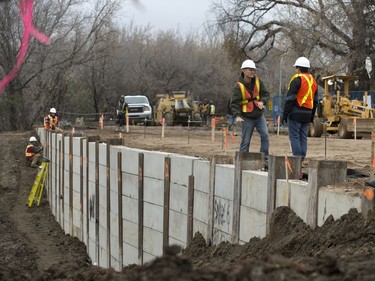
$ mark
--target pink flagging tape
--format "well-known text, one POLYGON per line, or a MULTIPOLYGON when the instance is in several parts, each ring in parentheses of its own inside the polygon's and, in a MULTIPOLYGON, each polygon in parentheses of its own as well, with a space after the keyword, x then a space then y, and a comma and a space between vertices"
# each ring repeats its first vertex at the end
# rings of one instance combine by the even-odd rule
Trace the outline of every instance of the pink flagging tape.
POLYGON ((31 36, 33 36, 39 41, 44 44, 48 44, 51 42, 50 37, 40 32, 34 27, 33 22, 33 6, 34 0, 21 0, 19 7, 19 14, 24 26, 24 31, 22 36, 21 45, 19 53, 17 57, 16 63, 12 70, 0 81, 0 96, 4 89, 14 78, 20 69, 25 58, 27 53, 29 41, 31 36))

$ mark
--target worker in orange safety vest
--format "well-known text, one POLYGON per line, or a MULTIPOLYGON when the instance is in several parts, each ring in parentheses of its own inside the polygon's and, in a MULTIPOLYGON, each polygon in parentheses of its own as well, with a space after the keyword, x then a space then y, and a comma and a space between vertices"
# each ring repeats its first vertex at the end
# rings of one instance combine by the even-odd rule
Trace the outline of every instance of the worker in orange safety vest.
POLYGON ((25 153, 25 157, 26 159, 30 164, 33 168, 37 167, 41 164, 43 156, 42 157, 42 152, 43 148, 38 146, 37 145, 37 141, 36 137, 32 136, 29 140, 29 143, 26 148, 25 153))

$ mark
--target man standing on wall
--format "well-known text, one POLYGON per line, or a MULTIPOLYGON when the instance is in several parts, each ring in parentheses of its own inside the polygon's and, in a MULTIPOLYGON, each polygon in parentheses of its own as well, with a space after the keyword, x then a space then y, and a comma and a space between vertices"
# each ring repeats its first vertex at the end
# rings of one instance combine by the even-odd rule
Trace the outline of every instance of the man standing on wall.
POLYGON ((294 64, 295 68, 295 74, 291 79, 289 84, 287 96, 285 102, 282 120, 284 123, 288 122, 288 132, 292 150, 293 156, 301 157, 302 161, 306 157, 307 149, 307 136, 309 127, 309 123, 313 121, 318 101, 317 88, 317 84, 312 75, 308 73, 310 66, 309 60, 305 57, 299 57, 294 64))
POLYGON ((242 71, 237 83, 232 91, 231 110, 232 114, 236 117, 236 121, 238 124, 242 124, 242 137, 239 152, 248 152, 254 128, 257 130, 260 135, 261 141, 260 152, 264 153, 266 159, 268 159, 269 149, 269 137, 267 123, 264 114, 265 106, 269 99, 269 93, 263 83, 255 73, 256 68, 255 63, 251 60, 246 60, 242 63, 241 70, 242 71))

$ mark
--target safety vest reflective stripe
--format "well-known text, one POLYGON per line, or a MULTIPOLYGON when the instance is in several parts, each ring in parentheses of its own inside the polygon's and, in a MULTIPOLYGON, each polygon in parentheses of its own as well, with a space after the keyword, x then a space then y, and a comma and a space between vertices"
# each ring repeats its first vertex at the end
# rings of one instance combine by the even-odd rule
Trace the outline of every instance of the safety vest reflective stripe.
POLYGON ((313 75, 300 73, 299 74, 295 74, 291 79, 289 83, 288 88, 289 90, 292 81, 297 77, 301 77, 301 86, 296 98, 299 105, 300 106, 311 109, 313 108, 313 103, 314 95, 313 97, 314 92, 314 88, 316 88, 314 85, 315 82, 312 76, 313 75), (306 85, 303 80, 305 80, 307 84, 307 88, 306 90, 306 85))
POLYGON ((241 101, 242 108, 242 112, 252 112, 253 110, 253 102, 249 103, 249 99, 251 99, 251 98, 259 100, 260 98, 259 94, 260 88, 260 81, 257 75, 255 78, 255 84, 253 94, 252 96, 247 90, 245 86, 245 85, 240 82, 237 82, 238 85, 240 89, 241 93, 242 100, 241 101))
POLYGON ((30 158, 34 155, 36 154, 32 152, 31 153, 30 148, 34 146, 33 145, 29 144, 26 148, 25 154, 26 158, 30 158))

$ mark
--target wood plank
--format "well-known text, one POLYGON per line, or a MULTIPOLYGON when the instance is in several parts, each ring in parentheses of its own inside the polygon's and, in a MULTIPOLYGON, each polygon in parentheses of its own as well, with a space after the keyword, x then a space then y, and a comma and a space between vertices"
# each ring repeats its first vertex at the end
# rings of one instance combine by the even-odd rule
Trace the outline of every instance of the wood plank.
POLYGON ((169 157, 165 157, 164 164, 164 193, 163 214, 163 254, 165 254, 165 251, 169 244, 169 228, 170 196, 170 188, 171 158, 169 157))

